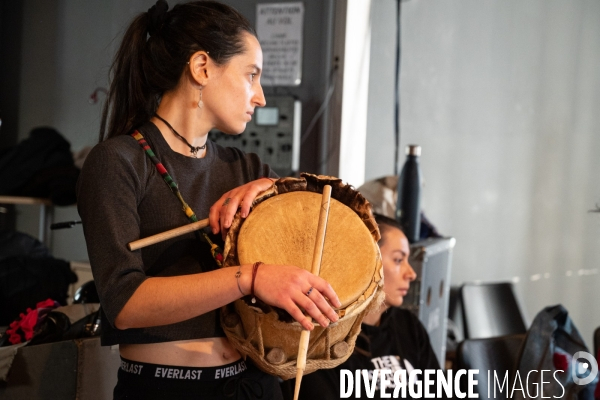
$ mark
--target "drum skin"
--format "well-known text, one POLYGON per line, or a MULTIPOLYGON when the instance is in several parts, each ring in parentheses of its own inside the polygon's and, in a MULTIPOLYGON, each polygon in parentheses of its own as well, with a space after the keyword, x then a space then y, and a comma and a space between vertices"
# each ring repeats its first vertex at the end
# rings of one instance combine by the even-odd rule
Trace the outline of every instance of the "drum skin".
MULTIPOLYGON (((321 194, 305 191, 296 191, 275 196, 257 205, 241 227, 238 237, 238 259, 241 264, 251 264, 259 260, 267 264, 292 265, 311 271, 321 200, 321 194)), ((320 276, 329 282, 338 295, 344 309, 359 298, 368 288, 377 267, 378 250, 372 239, 370 232, 356 213, 336 199, 331 199, 329 214, 320 272, 320 276)))
MULTIPOLYGON (((332 368, 342 363, 351 355, 364 315, 382 299, 383 270, 377 242, 380 236, 368 202, 356 191, 336 178, 303 174, 301 179, 289 178, 281 179, 255 199, 252 211, 245 220, 237 213, 226 240, 224 266, 232 266, 260 261, 268 264, 293 265, 310 271, 317 232, 322 190, 325 184, 332 185, 332 196, 321 265, 320 276, 330 283, 340 299, 342 306, 336 310, 341 319, 327 328, 316 325, 310 336, 305 374, 321 368, 332 368)), ((261 370, 284 379, 295 377, 298 346, 302 327, 283 310, 271 307, 259 300, 253 305, 247 296, 221 309, 221 322, 227 337, 240 353, 251 358, 261 370)))

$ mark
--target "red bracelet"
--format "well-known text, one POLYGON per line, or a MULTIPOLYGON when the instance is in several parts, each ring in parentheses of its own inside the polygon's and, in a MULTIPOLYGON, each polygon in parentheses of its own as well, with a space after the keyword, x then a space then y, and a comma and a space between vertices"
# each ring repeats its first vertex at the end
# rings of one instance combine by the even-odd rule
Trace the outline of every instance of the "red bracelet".
POLYGON ((255 280, 259 266, 263 264, 261 261, 259 261, 254 263, 252 272, 251 289, 251 295, 252 297, 251 301, 252 303, 256 303, 256 297, 254 292, 254 288, 255 280))

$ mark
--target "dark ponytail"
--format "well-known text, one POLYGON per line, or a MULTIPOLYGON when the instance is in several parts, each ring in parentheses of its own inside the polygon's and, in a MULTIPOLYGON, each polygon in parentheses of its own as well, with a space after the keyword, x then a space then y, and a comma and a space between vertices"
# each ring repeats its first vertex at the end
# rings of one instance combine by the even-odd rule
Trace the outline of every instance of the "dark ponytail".
POLYGON ((158 106, 160 98, 164 92, 175 88, 191 55, 200 50, 207 51, 214 62, 221 65, 225 64, 234 56, 244 52, 243 32, 247 32, 255 36, 255 32, 246 18, 229 6, 213 1, 200 1, 176 5, 171 11, 167 11, 168 6, 164 0, 160 0, 149 11, 136 17, 127 30, 111 66, 111 83, 103 111, 99 141, 130 132, 153 116, 158 106))

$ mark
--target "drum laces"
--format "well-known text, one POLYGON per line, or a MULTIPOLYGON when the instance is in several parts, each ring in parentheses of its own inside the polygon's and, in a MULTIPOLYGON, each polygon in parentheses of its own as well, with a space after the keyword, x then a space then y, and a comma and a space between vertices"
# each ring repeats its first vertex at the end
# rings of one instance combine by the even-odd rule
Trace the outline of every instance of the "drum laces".
POLYGON ((263 389, 261 384, 253 379, 244 377, 241 375, 237 375, 227 381, 223 388, 223 394, 227 397, 232 399, 235 395, 236 400, 244 400, 263 399, 263 389))

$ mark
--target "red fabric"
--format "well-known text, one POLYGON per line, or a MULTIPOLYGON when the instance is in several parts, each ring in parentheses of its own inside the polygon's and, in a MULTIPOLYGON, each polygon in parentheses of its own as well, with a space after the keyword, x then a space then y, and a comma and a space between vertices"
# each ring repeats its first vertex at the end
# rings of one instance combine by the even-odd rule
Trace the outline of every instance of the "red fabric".
POLYGON ((50 308, 52 309, 58 307, 58 303, 55 301, 51 299, 48 299, 41 302, 39 302, 36 304, 36 308, 50 308))
POLYGON ((20 315, 20 319, 12 322, 6 332, 9 336, 9 340, 11 344, 18 344, 32 339, 35 334, 35 329, 44 318, 49 311, 60 306, 60 304, 51 299, 48 299, 41 302, 38 302, 35 309, 28 308, 26 314, 22 313, 20 315))
POLYGON ((33 310, 28 309, 26 315, 21 314, 22 320, 21 318, 20 327, 24 334, 25 340, 28 341, 33 337, 34 331, 38 318, 38 312, 37 308, 33 310))
POLYGON ((557 370, 567 371, 569 366, 569 361, 566 354, 555 352, 553 356, 553 361, 554 365, 557 370))

